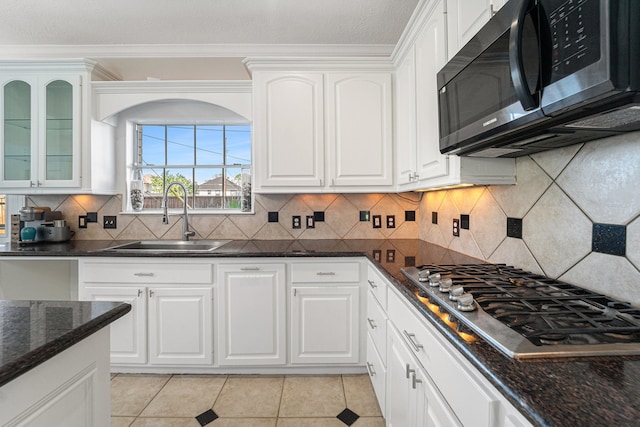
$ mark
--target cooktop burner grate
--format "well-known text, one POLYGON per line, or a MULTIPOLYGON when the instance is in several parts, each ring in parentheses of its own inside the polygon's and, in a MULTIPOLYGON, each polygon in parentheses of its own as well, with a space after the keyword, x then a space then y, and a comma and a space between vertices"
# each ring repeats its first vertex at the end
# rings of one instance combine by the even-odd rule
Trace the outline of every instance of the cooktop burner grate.
POLYGON ((504 265, 482 264, 464 264, 460 265, 426 265, 403 269, 403 273, 421 288, 421 294, 447 312, 458 321, 512 357, 543 357, 547 355, 564 356, 606 354, 640 354, 640 309, 631 305, 579 287, 504 265), (451 288, 445 287, 450 292, 442 292, 441 281, 451 279, 451 288), (454 294, 463 299, 465 306, 452 300, 449 296, 454 294), (459 284, 464 290, 453 291, 459 284))

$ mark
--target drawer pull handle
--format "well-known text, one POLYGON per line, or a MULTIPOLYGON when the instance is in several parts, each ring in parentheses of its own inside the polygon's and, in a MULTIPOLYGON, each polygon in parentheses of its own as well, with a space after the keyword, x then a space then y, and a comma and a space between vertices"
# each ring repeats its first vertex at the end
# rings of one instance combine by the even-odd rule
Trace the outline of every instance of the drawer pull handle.
POLYGON ((369 373, 369 374, 372 378, 376 373, 373 368, 373 364, 369 362, 367 362, 367 369, 369 373))
POLYGON ((403 330, 403 333, 412 346, 416 352, 419 351, 425 347, 423 345, 418 343, 415 338, 415 334, 411 333, 409 333, 405 330, 403 330))
POLYGON ((423 382, 421 379, 417 379, 415 372, 415 370, 412 374, 412 388, 415 389, 417 388, 417 384, 423 382))
POLYGON ((243 267, 242 266, 241 271, 258 271, 261 269, 258 267, 243 267))
POLYGON ((316 274, 319 276, 334 276, 337 274, 334 272, 317 272, 316 274))
POLYGON ((369 284, 372 289, 376 289, 377 287, 377 286, 374 281, 370 280, 367 280, 369 284))
POLYGON ((371 328, 371 329, 375 329, 377 326, 374 321, 373 319, 369 318, 367 318, 367 320, 371 328))
POLYGON ((146 273, 140 272, 138 273, 134 273, 134 276, 141 277, 153 277, 154 275, 155 274, 150 272, 146 273))
POLYGON ((406 378, 409 379, 411 374, 414 374, 415 372, 415 370, 414 369, 410 369, 410 365, 408 364, 406 364, 406 370, 405 368, 406 374, 406 378))

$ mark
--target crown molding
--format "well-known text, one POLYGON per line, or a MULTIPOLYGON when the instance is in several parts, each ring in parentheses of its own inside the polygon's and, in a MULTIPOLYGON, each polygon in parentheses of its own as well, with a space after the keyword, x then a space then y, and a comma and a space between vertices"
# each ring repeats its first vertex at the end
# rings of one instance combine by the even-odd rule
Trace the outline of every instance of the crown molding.
POLYGON ((291 44, 179 44, 132 44, 130 45, 1 45, 0 54, 0 59, 80 58, 173 58, 226 57, 270 56, 289 57, 293 56, 316 57, 389 57, 394 49, 395 45, 374 45, 352 44, 347 45, 291 44))
POLYGON ((151 80, 149 81, 96 81, 92 82, 92 88, 95 94, 164 93, 252 93, 252 81, 248 80, 224 81, 191 81, 151 80))
POLYGON ((314 71, 312 70, 331 71, 341 71, 359 69, 359 70, 382 71, 389 71, 394 68, 389 56, 379 57, 324 57, 320 58, 316 57, 269 57, 261 56, 259 57, 248 57, 242 61, 249 71, 262 70, 285 70, 290 71, 295 70, 314 71))

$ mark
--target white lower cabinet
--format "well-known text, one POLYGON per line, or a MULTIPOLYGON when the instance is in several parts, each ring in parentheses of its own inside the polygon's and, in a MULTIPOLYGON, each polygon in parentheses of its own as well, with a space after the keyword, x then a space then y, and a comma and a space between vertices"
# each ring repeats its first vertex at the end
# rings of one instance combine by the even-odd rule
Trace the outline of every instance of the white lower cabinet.
POLYGON ((95 301, 121 301, 131 305, 131 311, 111 324, 111 364, 147 364, 147 304, 146 289, 139 287, 105 286, 101 287, 86 286, 80 288, 80 299, 95 301))
POLYGON ((361 363, 360 350, 366 345, 361 332, 364 319, 360 307, 366 303, 360 300, 365 295, 361 291, 365 274, 365 266, 360 260, 339 258, 312 262, 294 262, 291 266, 290 309, 291 337, 291 364, 352 364, 361 363))
POLYGON ((267 264, 223 264, 218 267, 218 302, 217 311, 219 344, 218 349, 218 361, 221 366, 248 365, 284 365, 286 361, 286 300, 285 263, 267 264))
POLYGON ((172 366, 211 365, 213 361, 213 284, 211 264, 197 263, 182 263, 143 261, 88 261, 80 260, 79 265, 79 296, 81 300, 106 301, 123 301, 132 305, 131 312, 111 324, 111 364, 124 366, 165 365, 172 366))
POLYGON ((212 306, 212 288, 164 288, 159 287, 148 289, 149 296, 148 300, 149 364, 185 364, 205 365, 213 363, 212 306))
POLYGON ((359 348, 360 340, 359 331, 360 319, 359 300, 360 290, 358 286, 326 286, 324 287, 293 287, 291 298, 291 362, 295 364, 304 363, 322 364, 331 363, 356 363, 359 359, 359 348))
POLYGON ((462 426, 420 364, 416 360, 406 343, 394 327, 389 327, 388 335, 387 401, 386 419, 388 427, 429 426, 441 426, 445 427, 462 426))

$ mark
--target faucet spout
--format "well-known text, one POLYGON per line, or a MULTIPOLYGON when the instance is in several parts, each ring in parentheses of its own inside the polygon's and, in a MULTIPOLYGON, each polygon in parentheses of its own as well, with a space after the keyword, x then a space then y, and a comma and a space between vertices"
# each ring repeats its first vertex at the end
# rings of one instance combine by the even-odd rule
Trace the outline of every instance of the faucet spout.
POLYGON ((162 202, 161 206, 163 210, 163 216, 162 220, 163 224, 169 224, 168 215, 168 209, 167 202, 168 194, 170 190, 173 186, 178 186, 182 189, 184 194, 183 207, 183 227, 182 240, 188 241, 190 237, 194 236, 195 232, 189 230, 188 214, 187 207, 187 199, 188 195, 186 187, 182 183, 178 182, 171 182, 167 187, 163 196, 162 202))

